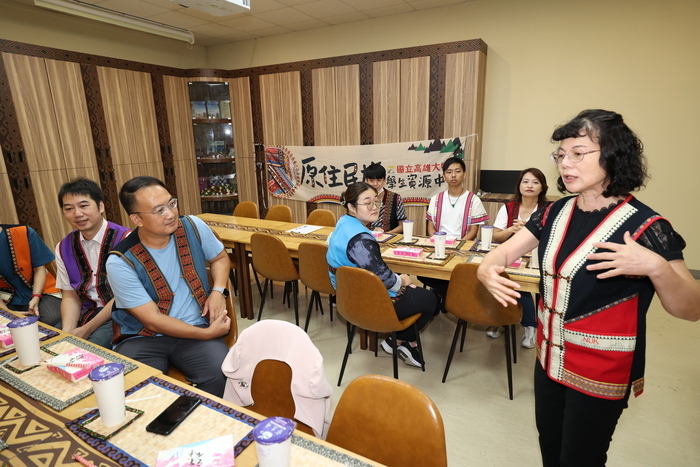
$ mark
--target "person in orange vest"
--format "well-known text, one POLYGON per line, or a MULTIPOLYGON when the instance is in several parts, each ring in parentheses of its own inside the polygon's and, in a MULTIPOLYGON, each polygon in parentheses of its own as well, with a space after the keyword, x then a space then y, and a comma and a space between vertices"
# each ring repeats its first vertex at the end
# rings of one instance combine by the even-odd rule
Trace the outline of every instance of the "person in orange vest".
POLYGON ((27 312, 33 315, 39 316, 41 322, 51 325, 55 325, 60 322, 60 314, 61 294, 55 286, 55 278, 46 270, 45 265, 54 260, 54 255, 37 233, 30 227, 22 225, 0 225, 0 304, 7 306, 10 310, 27 312))

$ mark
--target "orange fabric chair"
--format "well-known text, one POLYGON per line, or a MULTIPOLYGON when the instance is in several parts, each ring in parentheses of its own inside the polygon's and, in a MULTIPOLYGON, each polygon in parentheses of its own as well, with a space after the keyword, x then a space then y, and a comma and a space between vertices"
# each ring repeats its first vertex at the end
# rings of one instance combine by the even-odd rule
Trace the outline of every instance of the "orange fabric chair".
POLYGON ((269 208, 267 215, 265 217, 266 220, 273 220, 290 223, 293 222, 292 213, 291 208, 286 205, 274 205, 269 208))
POLYGON ((259 213, 257 204, 251 201, 244 201, 237 204, 232 214, 233 216, 250 218, 259 219, 259 213))
POLYGON ((410 384, 380 375, 366 375, 353 380, 344 391, 335 410, 326 439, 327 441, 390 467, 417 466, 447 467, 447 457, 444 425, 439 410, 428 396, 410 384))
POLYGON ((307 217, 306 224, 331 227, 335 227, 337 219, 335 213, 329 210, 325 209, 314 209, 307 217))
POLYGON ((288 250, 280 239, 270 234, 256 232, 251 237, 251 250, 253 266, 255 272, 266 278, 261 295, 261 300, 258 317, 258 321, 260 321, 265 302, 265 298, 268 286, 271 285, 272 281, 290 283, 294 302, 295 318, 297 327, 299 325, 298 302, 298 286, 299 274, 288 250))
POLYGON ((335 295, 335 291, 330 280, 328 272, 328 265, 326 259, 326 254, 328 249, 327 245, 323 244, 305 242, 299 245, 298 254, 299 273, 301 281, 305 286, 312 290, 312 292, 309 302, 304 330, 308 332, 311 311, 315 302, 320 311, 323 315, 323 308, 320 293, 329 294, 330 321, 333 321, 333 312, 330 297, 335 295))
MULTIPOLYGON (((509 396, 513 399, 512 371, 511 362, 511 345, 514 345, 514 325, 521 322, 522 306, 510 304, 505 308, 492 296, 476 276, 478 264, 470 263, 462 263, 457 265, 451 274, 447 295, 445 301, 445 309, 457 317, 458 321, 446 365, 442 383, 446 380, 460 331, 462 331, 461 353, 463 349, 467 323, 489 326, 503 326, 506 332, 505 341, 509 396)), ((509 276, 503 273, 504 278, 509 276)))
POLYGON ((423 372, 425 368, 419 332, 415 325, 421 314, 414 315, 399 321, 392 302, 381 279, 370 271, 360 268, 343 266, 337 269, 336 278, 336 293, 338 313, 346 319, 348 330, 348 341, 338 381, 340 387, 347 360, 352 348, 352 342, 355 332, 358 327, 375 333, 375 357, 377 353, 376 346, 376 333, 391 333, 393 346, 393 360, 394 378, 398 379, 398 367, 396 343, 396 332, 404 330, 414 325, 423 372))

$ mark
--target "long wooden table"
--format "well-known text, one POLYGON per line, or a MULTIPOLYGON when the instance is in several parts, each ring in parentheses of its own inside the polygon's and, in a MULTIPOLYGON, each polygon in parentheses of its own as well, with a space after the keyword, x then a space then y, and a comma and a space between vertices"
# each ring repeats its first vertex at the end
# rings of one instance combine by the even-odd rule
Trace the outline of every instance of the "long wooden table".
MULTIPOLYGON (((250 249, 250 240, 253 233, 260 232, 270 233, 280 238, 292 255, 296 256, 300 244, 304 242, 324 243, 334 228, 324 227, 306 235, 290 233, 288 231, 304 224, 289 223, 205 213, 198 216, 203 220, 219 235, 226 247, 235 249, 237 281, 239 296, 241 317, 254 319, 251 279, 248 263, 248 253, 250 249)), ((466 253, 472 245, 473 241, 467 241, 460 249, 460 255, 455 255, 444 265, 435 265, 384 258, 394 272, 446 280, 450 279, 451 272, 457 264, 465 261, 468 255, 466 253)), ((521 291, 538 293, 539 277, 513 274, 512 278, 521 284, 521 291)), ((390 243, 401 240, 403 236, 399 235, 390 240, 390 243)))
MULTIPOLYGON (((4 381, 0 381, 0 434, 0 447, 7 446, 0 450, 0 465, 11 465, 15 467, 33 466, 42 463, 46 465, 73 465, 71 456, 77 453, 100 467, 117 467, 130 462, 118 449, 144 463, 133 462, 128 465, 154 465, 157 451, 237 432, 233 442, 240 442, 237 438, 243 436, 241 446, 245 446, 235 460, 236 467, 252 467, 258 465, 256 449, 248 434, 254 420, 261 420, 265 417, 161 374, 158 370, 105 349, 109 353, 136 364, 137 368, 125 375, 125 388, 135 388, 133 396, 127 394, 127 406, 145 411, 143 415, 108 441, 114 445, 75 433, 73 420, 89 415, 97 403, 93 393, 59 412, 15 388, 4 381), (204 402, 170 436, 164 437, 146 432, 144 427, 184 390, 205 396, 204 402), (207 417, 215 417, 224 423, 211 423, 207 417), (124 446, 131 446, 138 454, 128 449, 124 446)), ((316 466, 320 467, 345 465, 376 466, 380 464, 302 432, 294 431, 291 466, 316 466)), ((64 339, 69 334, 42 324, 46 328, 57 331, 57 335, 40 343, 45 345, 64 339)), ((0 364, 13 357, 14 353, 0 357, 0 364)))

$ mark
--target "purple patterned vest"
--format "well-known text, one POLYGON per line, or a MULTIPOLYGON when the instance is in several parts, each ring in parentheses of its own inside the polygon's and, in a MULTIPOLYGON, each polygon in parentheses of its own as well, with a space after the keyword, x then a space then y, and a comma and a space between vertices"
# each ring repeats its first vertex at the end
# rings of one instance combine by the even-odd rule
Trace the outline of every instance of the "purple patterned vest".
MULTIPOLYGON (((82 303, 81 313, 78 322, 78 326, 82 326, 93 318, 102 307, 88 296, 88 288, 93 272, 80 241, 80 234, 79 230, 74 230, 60 242, 59 253, 65 265, 71 287, 75 290, 82 303)), ((108 252, 122 240, 132 230, 114 223, 108 222, 100 249, 96 279, 96 291, 101 300, 105 303, 112 299, 113 295, 108 283, 105 266, 108 252)))

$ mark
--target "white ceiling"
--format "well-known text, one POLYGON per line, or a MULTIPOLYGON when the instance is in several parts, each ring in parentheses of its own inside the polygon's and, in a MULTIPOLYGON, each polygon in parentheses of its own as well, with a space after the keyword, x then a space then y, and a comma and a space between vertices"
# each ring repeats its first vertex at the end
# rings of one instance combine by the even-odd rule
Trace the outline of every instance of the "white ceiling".
MULTIPOLYGON (((227 16, 215 16, 179 5, 176 1, 166 0, 81 0, 86 3, 95 4, 102 7, 185 29, 192 30, 197 45, 210 46, 252 39, 358 21, 379 17, 395 15, 460 3, 475 0, 250 0, 251 12, 227 16)), ((13 0, 17 2, 32 5, 34 0, 13 0)))

